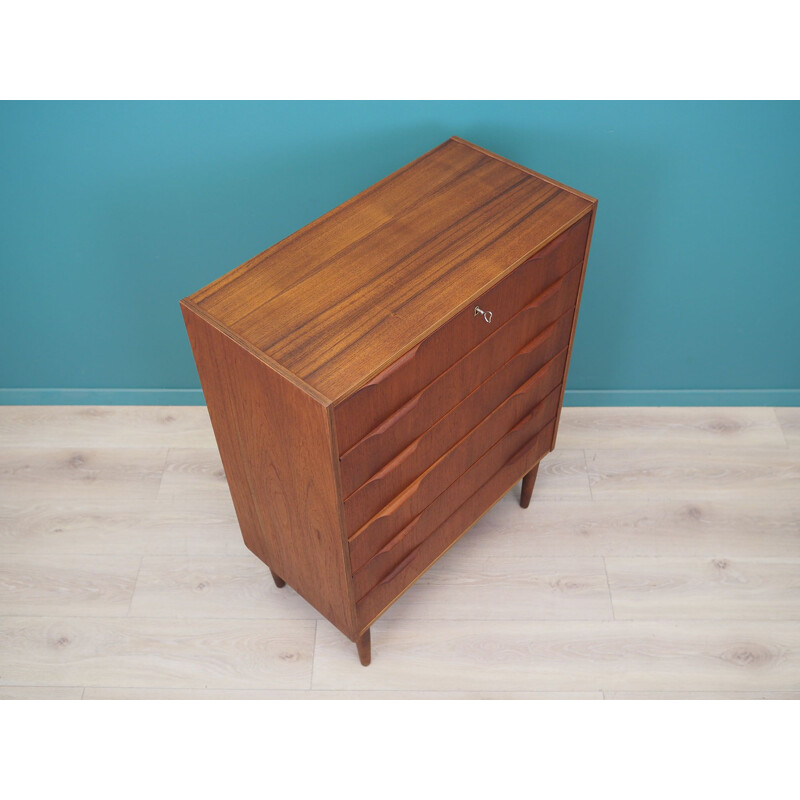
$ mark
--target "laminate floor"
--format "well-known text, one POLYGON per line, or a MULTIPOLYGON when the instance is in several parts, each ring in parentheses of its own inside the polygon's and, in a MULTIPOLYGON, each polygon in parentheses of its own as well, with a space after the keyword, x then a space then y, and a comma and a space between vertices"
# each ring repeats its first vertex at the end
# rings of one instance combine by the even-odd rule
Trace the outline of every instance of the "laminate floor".
POLYGON ((373 626, 373 663, 361 668, 353 645, 290 589, 276 589, 266 568, 243 545, 206 412, 203 407, 0 407, 0 699, 195 698, 441 699, 800 698, 800 408, 564 408, 557 450, 543 461, 529 510, 518 508, 519 485, 500 501, 373 626))

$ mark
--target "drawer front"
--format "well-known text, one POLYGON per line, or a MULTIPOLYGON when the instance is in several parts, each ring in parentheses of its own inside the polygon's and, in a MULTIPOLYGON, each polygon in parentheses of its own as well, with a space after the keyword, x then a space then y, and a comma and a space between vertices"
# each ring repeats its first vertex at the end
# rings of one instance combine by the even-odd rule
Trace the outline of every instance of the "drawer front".
POLYGON ((515 358, 528 348, 541 345, 550 354, 537 364, 532 354, 532 373, 568 343, 580 279, 580 267, 572 270, 528 304, 510 320, 431 383, 425 386, 398 410, 340 457, 343 496, 347 498, 429 428, 432 422, 445 416, 473 392, 475 388, 510 360, 515 358))
POLYGON ((405 541, 398 539, 396 550, 388 560, 394 564, 387 569, 376 558, 374 570, 371 563, 364 570, 372 570, 368 579, 361 579, 356 575, 356 583, 361 586, 371 583, 372 588, 356 602, 358 628, 364 629, 394 601, 421 574, 524 475, 549 451, 555 420, 551 420, 545 427, 528 439, 492 472, 487 468, 483 475, 484 482, 432 531, 409 531, 405 541), (486 480, 486 472, 491 474, 486 480))
POLYGON ((363 565, 386 547, 410 524, 449 489, 464 499, 479 487, 472 484, 481 477, 485 480, 516 452, 525 446, 526 442, 556 416, 560 395, 560 383, 543 400, 525 405, 525 393, 512 398, 440 459, 349 539, 352 570, 357 574, 363 565), (450 489, 461 478, 461 488, 450 489), (472 490, 465 494, 463 486, 473 486, 472 490), (464 481, 466 472, 472 476, 464 481))
POLYGON ((548 338, 538 346, 522 351, 446 416, 439 420, 343 503, 347 535, 354 533, 385 507, 401 492, 433 465, 432 474, 427 480, 445 487, 450 481, 450 476, 468 468, 467 459, 477 458, 529 411, 541 402, 554 388, 562 383, 566 357, 566 345, 553 358, 547 358, 552 341, 548 338))
POLYGON ((343 454, 422 389, 512 317, 527 304, 582 261, 590 220, 587 215, 490 289, 476 301, 427 337, 354 394, 341 402, 333 410, 336 425, 339 454, 343 454), (474 316, 475 305, 493 313, 492 322, 487 325, 482 316, 474 316))

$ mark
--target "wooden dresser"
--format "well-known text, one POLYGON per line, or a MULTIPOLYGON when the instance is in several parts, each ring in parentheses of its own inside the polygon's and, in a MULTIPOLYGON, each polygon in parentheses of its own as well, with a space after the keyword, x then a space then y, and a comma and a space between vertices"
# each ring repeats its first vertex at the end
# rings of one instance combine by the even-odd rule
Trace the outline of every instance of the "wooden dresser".
POLYGON ((529 502, 539 462, 554 447, 597 200, 454 137, 181 302, 184 319, 246 547, 268 565, 278 586, 290 585, 357 645, 362 664, 370 662, 370 625, 521 478, 523 508, 529 502))

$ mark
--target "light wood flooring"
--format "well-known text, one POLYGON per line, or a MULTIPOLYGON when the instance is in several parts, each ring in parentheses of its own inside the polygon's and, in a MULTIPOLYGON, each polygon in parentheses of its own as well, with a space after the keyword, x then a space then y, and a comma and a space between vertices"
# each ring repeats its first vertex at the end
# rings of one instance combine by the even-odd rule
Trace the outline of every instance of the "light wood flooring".
POLYGON ((354 646, 289 588, 277 590, 264 566, 242 543, 206 411, 197 407, 0 407, 0 698, 382 698, 800 698, 800 408, 566 408, 556 450, 542 464, 529 510, 519 509, 517 485, 372 628, 373 664, 361 668, 354 646))

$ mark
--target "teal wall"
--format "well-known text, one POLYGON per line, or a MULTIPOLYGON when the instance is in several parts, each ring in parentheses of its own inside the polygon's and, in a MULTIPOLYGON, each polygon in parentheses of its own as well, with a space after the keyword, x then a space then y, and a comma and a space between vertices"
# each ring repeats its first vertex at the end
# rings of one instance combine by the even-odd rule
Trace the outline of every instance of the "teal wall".
POLYGON ((800 404, 800 104, 760 102, 89 102, 0 103, 0 268, 2 272, 0 402, 202 403, 199 386, 177 301, 455 133, 599 198, 600 203, 568 386, 568 403, 584 404, 800 404))

